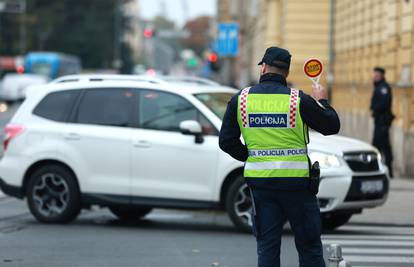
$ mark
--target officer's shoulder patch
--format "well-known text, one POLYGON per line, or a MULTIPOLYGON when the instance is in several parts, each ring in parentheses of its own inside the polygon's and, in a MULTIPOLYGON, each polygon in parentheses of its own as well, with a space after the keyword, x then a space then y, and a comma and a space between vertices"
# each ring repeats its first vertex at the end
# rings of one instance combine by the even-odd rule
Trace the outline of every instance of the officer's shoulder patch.
POLYGON ((388 88, 387 87, 383 87, 382 89, 381 87, 381 94, 385 95, 388 94, 388 88))

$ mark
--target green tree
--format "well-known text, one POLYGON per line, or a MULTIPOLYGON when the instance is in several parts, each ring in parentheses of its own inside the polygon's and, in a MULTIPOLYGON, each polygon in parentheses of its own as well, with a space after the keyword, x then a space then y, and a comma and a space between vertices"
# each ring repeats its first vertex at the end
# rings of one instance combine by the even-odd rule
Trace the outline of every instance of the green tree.
POLYGON ((211 17, 205 16, 201 16, 186 22, 184 29, 188 31, 190 34, 188 38, 183 39, 183 43, 184 47, 191 49, 199 56, 202 57, 203 51, 208 48, 212 40, 211 36, 209 34, 210 29, 211 25, 211 17))
MULTIPOLYGON (((26 24, 27 34, 27 38, 26 50, 31 51, 46 50, 74 54, 80 57, 85 68, 107 68, 112 66, 114 56, 115 44, 114 38, 115 24, 115 15, 117 4, 121 4, 123 0, 60 0, 56 1, 44 0, 27 0, 27 12, 24 18, 26 24)), ((19 53, 18 47, 19 37, 19 28, 18 19, 23 16, 18 15, 0 14, 0 54, 15 55, 19 53)), ((119 34, 123 30, 122 19, 119 19, 119 34)), ((124 49, 120 44, 120 50, 124 49)))

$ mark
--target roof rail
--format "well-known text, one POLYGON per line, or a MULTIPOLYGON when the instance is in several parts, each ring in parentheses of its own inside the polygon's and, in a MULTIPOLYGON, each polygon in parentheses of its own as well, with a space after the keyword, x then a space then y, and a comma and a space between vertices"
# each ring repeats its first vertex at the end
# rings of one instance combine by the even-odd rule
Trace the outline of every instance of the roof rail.
POLYGON ((165 81, 174 82, 194 83, 201 85, 214 86, 221 86, 220 84, 214 81, 207 79, 198 77, 190 76, 161 76, 161 79, 165 81))
POLYGON ((108 74, 82 74, 78 75, 71 75, 63 76, 52 81, 49 83, 57 83, 80 82, 89 82, 112 81, 130 81, 143 82, 147 82, 155 84, 167 84, 167 82, 161 79, 147 76, 135 75, 128 75, 108 74))

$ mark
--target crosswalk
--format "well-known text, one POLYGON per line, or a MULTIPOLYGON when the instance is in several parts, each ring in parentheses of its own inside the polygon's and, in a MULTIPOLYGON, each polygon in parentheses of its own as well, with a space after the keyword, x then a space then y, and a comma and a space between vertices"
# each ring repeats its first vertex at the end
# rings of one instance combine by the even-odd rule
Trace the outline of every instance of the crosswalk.
POLYGON ((322 237, 323 244, 328 246, 332 244, 337 244, 341 245, 344 259, 352 264, 352 267, 409 267, 414 267, 414 226, 395 226, 379 225, 357 224, 350 224, 340 228, 334 232, 325 234, 322 237))

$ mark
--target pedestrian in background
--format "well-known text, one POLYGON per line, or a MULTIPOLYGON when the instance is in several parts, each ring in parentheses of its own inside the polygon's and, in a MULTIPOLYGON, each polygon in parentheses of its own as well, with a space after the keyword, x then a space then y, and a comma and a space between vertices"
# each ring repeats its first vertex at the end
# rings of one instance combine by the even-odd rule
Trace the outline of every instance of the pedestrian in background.
POLYGON ((389 174, 392 179, 393 175, 393 170, 392 165, 393 157, 392 148, 390 142, 389 130, 391 126, 394 116, 392 112, 392 89, 385 79, 385 69, 376 66, 373 70, 373 76, 374 90, 372 95, 370 108, 372 117, 374 118, 374 125, 375 125, 373 137, 373 144, 381 153, 385 158, 385 163, 389 170, 389 174))
POLYGON ((327 93, 322 86, 314 85, 312 97, 299 90, 288 88, 286 80, 290 69, 291 55, 287 50, 276 47, 269 47, 260 63, 260 83, 252 87, 244 89, 230 100, 223 121, 219 139, 220 148, 237 160, 245 162, 244 171, 244 176, 252 194, 252 213, 253 229, 257 241, 258 267, 273 267, 280 266, 280 256, 281 238, 284 224, 288 219, 295 236, 295 241, 301 267, 324 267, 323 250, 320 237, 321 233, 321 223, 320 212, 315 191, 310 189, 310 160, 307 153, 308 135, 308 127, 326 135, 339 133, 340 123, 337 114, 327 101, 327 93), (240 137, 241 133, 246 144, 241 143, 240 137))

